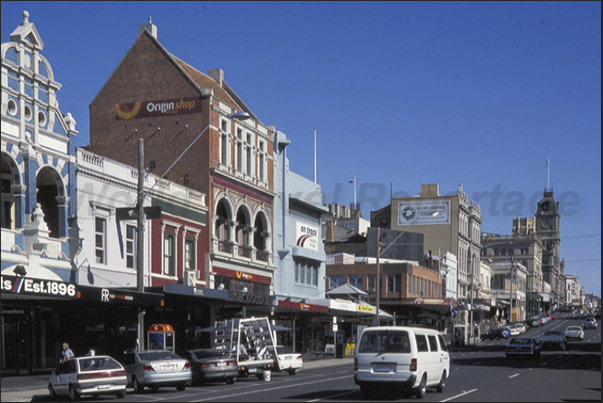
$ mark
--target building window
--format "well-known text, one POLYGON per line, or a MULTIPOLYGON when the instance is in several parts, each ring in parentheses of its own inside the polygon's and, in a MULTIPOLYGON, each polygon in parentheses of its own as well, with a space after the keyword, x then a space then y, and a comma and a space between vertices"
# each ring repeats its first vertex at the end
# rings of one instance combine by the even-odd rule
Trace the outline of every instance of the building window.
POLYGON ((264 182, 266 181, 265 174, 265 164, 266 160, 265 151, 265 143, 262 141, 260 141, 259 146, 259 154, 258 169, 259 171, 258 178, 260 181, 264 182))
POLYGON ((136 244, 136 227, 132 225, 126 225, 126 264, 127 268, 135 268, 136 244))
POLYGON ((95 259, 96 263, 106 264, 106 219, 97 217, 95 219, 95 259))
POLYGON ((195 270, 196 268, 195 255, 196 257, 195 250, 195 241, 192 239, 187 239, 185 242, 184 262, 186 271, 187 270, 195 270))
MULTIPOLYGON (((14 225, 15 221, 15 214, 14 197, 12 191, 12 181, 10 177, 10 173, 5 174, 3 171, 1 182, 1 200, 2 204, 1 217, 1 228, 6 229, 15 229, 14 225)), ((2 162, 4 166, 4 158, 2 162)))
POLYGON ((175 234, 166 232, 164 234, 164 262, 163 273, 170 276, 176 276, 175 247, 175 234))
POLYGON ((253 176, 253 146, 251 143, 251 134, 247 132, 247 143, 245 151, 245 160, 247 163, 247 168, 245 173, 250 176, 253 176))
POLYGON ((344 284, 344 276, 342 275, 332 275, 328 277, 330 278, 329 285, 329 290, 332 289, 336 288, 344 284))
POLYGON ((243 134, 243 130, 239 128, 237 129, 236 148, 236 168, 238 172, 244 173, 244 153, 243 134))
MULTIPOLYGON (((318 286, 318 272, 319 264, 311 261, 301 260, 295 259, 295 283, 318 286)), ((343 282, 343 276, 341 276, 342 280, 343 282)))
POLYGON ((399 274, 391 274, 387 276, 387 289, 388 293, 401 292, 401 275, 399 274))
POLYGON ((359 289, 359 290, 363 290, 363 275, 349 275, 348 278, 348 283, 353 286, 359 289))

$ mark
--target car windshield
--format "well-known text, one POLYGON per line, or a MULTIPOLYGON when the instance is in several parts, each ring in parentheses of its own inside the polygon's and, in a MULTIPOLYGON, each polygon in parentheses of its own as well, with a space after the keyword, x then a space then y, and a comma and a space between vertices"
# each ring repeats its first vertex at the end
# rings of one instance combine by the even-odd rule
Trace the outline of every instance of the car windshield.
POLYGON ((277 354, 292 354, 291 350, 289 348, 281 346, 277 346, 277 354))
POLYGON ((572 331, 579 331, 580 329, 580 328, 575 326, 571 326, 569 327, 565 330, 572 331))
POLYGON ((388 331, 366 332, 362 337, 358 350, 359 353, 410 353, 410 340, 407 331, 393 331, 388 331))
POLYGON ((544 333, 544 336, 555 336, 562 335, 562 332, 560 331, 548 331, 544 333))
POLYGON ((83 372, 88 372, 92 371, 103 370, 120 369, 120 365, 112 359, 108 357, 91 357, 89 358, 83 358, 79 360, 80 366, 80 370, 83 372))
POLYGON ((173 359, 180 359, 180 357, 176 354, 165 351, 165 352, 160 351, 158 352, 143 352, 139 353, 140 359, 143 361, 155 361, 173 359))
POLYGON ((192 354, 198 359, 202 359, 216 357, 225 357, 225 354, 221 351, 193 351, 192 354))

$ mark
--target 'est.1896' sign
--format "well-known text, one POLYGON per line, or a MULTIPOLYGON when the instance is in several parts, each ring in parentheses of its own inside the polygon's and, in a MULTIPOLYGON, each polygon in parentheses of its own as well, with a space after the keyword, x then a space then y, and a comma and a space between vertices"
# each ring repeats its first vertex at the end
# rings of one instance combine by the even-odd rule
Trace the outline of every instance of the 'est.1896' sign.
POLYGON ((2 275, 0 282, 2 291, 7 291, 16 294, 28 294, 54 296, 76 297, 76 285, 73 283, 69 283, 60 281, 10 276, 6 276, 2 275))

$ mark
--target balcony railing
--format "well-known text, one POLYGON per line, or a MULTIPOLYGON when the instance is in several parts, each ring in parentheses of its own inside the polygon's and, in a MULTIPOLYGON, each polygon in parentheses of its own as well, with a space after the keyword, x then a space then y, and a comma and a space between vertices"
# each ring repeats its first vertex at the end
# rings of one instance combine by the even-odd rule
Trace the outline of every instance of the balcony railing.
POLYGON ((256 259, 261 261, 268 262, 269 260, 269 252, 265 251, 261 251, 259 250, 257 251, 256 252, 256 259))
POLYGON ((233 244, 230 242, 222 240, 219 240, 218 243, 218 251, 224 253, 232 254, 233 252, 233 244))
POLYGON ((241 257, 247 258, 251 258, 252 256, 252 248, 248 246, 244 246, 240 245, 239 247, 238 245, 238 255, 241 257))

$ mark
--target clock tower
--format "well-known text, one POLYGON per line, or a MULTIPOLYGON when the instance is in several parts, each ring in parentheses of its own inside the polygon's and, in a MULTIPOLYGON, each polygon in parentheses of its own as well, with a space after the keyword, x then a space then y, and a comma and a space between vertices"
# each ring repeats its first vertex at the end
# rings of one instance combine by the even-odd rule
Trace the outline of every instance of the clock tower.
POLYGON ((544 192, 543 198, 538 203, 537 211, 535 215, 536 221, 536 232, 543 244, 542 263, 542 270, 543 278, 551 287, 551 309, 560 303, 560 293, 563 287, 561 279, 562 275, 563 265, 559 258, 560 235, 559 228, 560 221, 559 204, 555 201, 552 190, 548 190, 544 192))

